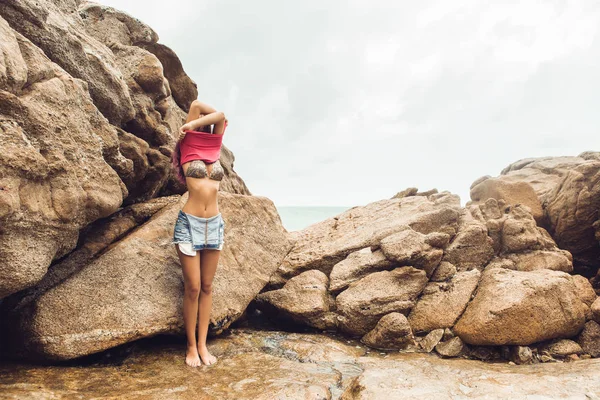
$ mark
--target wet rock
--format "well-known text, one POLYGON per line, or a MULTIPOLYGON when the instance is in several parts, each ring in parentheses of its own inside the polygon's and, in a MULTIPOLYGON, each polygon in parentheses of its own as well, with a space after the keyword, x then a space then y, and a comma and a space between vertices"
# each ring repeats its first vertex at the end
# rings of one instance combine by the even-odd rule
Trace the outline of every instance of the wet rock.
POLYGON ((494 268, 483 272, 476 294, 452 330, 467 343, 479 345, 501 345, 505 344, 526 345, 548 339, 573 336, 579 332, 585 322, 586 305, 579 299, 571 275, 559 271, 543 270, 525 272, 494 268))
POLYGON ((413 337, 411 328, 405 315, 397 312, 393 312, 382 317, 378 322, 374 329, 369 332, 361 338, 361 342, 371 347, 386 350, 395 350, 404 349, 410 346, 415 346, 416 344, 413 337))
POLYGON ((431 355, 419 353, 405 354, 389 354, 384 363, 377 363, 371 359, 363 361, 364 372, 350 381, 341 398, 345 400, 388 399, 440 399, 449 398, 474 399, 490 397, 507 398, 548 397, 550 392, 552 397, 573 398, 577 397, 594 399, 598 390, 597 369, 591 363, 599 360, 587 360, 586 362, 538 364, 511 366, 504 363, 483 363, 479 361, 460 359, 446 359, 436 356, 437 360, 433 361, 431 355), (414 371, 420 371, 423 375, 415 376, 414 371), (422 384, 425 378, 427 385, 422 384), (534 378, 535 384, 531 383, 534 378))
POLYGON ((74 388, 85 388, 85 397, 103 398, 140 397, 191 399, 206 398, 265 399, 281 398, 334 399, 483 398, 493 392, 495 397, 507 398, 548 397, 549 389, 556 398, 593 398, 600 388, 597 376, 600 365, 599 359, 584 360, 574 363, 560 363, 525 365, 516 368, 505 363, 487 363, 464 359, 445 359, 436 355, 413 352, 390 352, 384 357, 340 340, 320 334, 307 334, 232 328, 229 334, 208 340, 209 350, 219 359, 215 365, 190 368, 183 362, 185 338, 167 339, 159 336, 126 345, 119 358, 109 349, 102 362, 72 363, 59 366, 43 366, 16 363, 0 364, 0 392, 7 398, 73 398, 74 388))
POLYGON ((593 357, 600 357, 600 324, 594 321, 588 321, 585 325, 582 330, 577 337, 576 341, 580 345, 584 352, 589 354, 593 357))
POLYGON ((414 305, 417 298, 427 283, 427 278, 424 271, 408 266, 397 268, 391 271, 382 271, 373 273, 353 283, 336 297, 336 308, 340 316, 339 320, 341 329, 347 333, 362 336, 374 328, 381 317, 391 312, 399 312, 406 315, 414 305))
MULTIPOLYGON (((3 350, 13 352, 17 356, 31 358, 68 359, 90 354, 141 338, 162 333, 183 334, 182 302, 183 280, 176 250, 170 242, 177 214, 187 199, 187 193, 177 203, 166 206, 158 212, 146 223, 113 245, 79 271, 46 291, 35 296, 24 298, 20 303, 2 311, 2 320, 7 322, 3 350)), ((221 254, 213 285, 213 304, 210 321, 210 335, 218 334, 241 316, 248 304, 262 288, 292 245, 271 201, 263 197, 239 195, 219 191, 219 206, 225 221, 225 245, 221 254)))
POLYGON ((424 338, 419 341, 419 345, 428 353, 432 351, 442 338, 444 333, 444 329, 436 329, 428 333, 424 338))
POLYGON ((370 273, 392 268, 394 264, 386 258, 381 250, 371 251, 371 247, 369 247, 350 253, 346 258, 333 266, 330 276, 329 290, 336 293, 347 288, 349 284, 357 280, 370 273))
POLYGON ((445 357, 457 357, 465 352, 466 348, 462 340, 458 337, 454 337, 450 339, 445 341, 440 341, 435 347, 436 352, 441 355, 445 357))
POLYGON ((459 272, 455 275, 447 282, 431 282, 427 284, 415 306, 411 311, 408 317, 412 329, 416 332, 422 332, 431 331, 438 328, 451 328, 465 309, 478 283, 481 273, 475 269, 474 270, 463 272, 459 272))
POLYGON ((334 301, 328 293, 327 288, 329 281, 328 277, 322 272, 317 270, 308 270, 292 278, 280 289, 258 294, 255 299, 259 308, 267 304, 296 321, 314 327, 325 330, 331 329, 335 329, 336 325, 335 313, 329 312, 334 301))

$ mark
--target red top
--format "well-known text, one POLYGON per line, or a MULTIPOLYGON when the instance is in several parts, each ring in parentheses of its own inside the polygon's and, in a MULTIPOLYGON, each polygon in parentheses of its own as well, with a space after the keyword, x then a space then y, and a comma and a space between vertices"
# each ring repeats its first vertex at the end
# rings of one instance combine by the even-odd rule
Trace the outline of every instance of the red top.
POLYGON ((225 123, 223 134, 215 134, 190 130, 184 131, 187 133, 182 140, 178 141, 172 154, 171 160, 172 164, 176 171, 176 175, 180 182, 185 183, 185 177, 183 173, 182 165, 193 160, 202 160, 208 163, 212 163, 216 161, 220 158, 220 154, 223 136, 228 123, 225 123))
POLYGON ((220 154, 223 137, 227 125, 226 123, 222 134, 215 134, 190 130, 185 131, 186 134, 180 145, 181 149, 180 164, 184 164, 187 162, 194 160, 202 160, 209 163, 214 162, 220 158, 220 154))

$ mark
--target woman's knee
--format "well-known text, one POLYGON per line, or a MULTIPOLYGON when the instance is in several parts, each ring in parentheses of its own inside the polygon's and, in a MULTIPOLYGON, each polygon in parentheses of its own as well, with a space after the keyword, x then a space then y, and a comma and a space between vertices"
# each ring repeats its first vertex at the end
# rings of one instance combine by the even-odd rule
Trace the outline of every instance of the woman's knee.
POLYGON ((185 287, 184 295, 189 298, 192 299, 197 299, 200 293, 200 286, 198 285, 189 285, 185 287))
POLYGON ((201 290, 203 294, 211 294, 212 292, 212 283, 202 283, 201 286, 201 290))

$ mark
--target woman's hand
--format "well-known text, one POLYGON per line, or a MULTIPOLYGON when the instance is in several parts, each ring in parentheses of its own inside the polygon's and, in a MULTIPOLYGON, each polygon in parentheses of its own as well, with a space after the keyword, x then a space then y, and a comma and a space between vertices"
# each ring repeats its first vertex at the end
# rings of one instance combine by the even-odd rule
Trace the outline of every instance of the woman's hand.
POLYGON ((185 137, 186 132, 185 131, 189 130, 193 130, 193 125, 192 127, 191 123, 187 123, 183 125, 182 125, 179 130, 179 136, 178 140, 180 141, 181 140, 185 137))

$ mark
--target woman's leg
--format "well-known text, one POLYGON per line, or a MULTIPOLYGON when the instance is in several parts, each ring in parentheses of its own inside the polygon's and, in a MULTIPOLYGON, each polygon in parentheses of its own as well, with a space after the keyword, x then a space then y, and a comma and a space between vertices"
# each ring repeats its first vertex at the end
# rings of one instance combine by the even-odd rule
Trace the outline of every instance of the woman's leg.
POLYGON ((215 274, 221 251, 213 249, 200 250, 201 264, 201 282, 198 315, 199 322, 198 327, 198 352, 202 360, 206 365, 210 365, 216 362, 216 357, 210 354, 206 346, 206 342, 212 304, 212 283, 215 274))
POLYGON ((196 328, 198 308, 198 300, 200 288, 200 256, 197 251, 195 256, 189 256, 182 253, 177 244, 176 246, 182 268, 184 281, 183 316, 187 340, 186 363, 191 366, 196 367, 201 365, 197 348, 196 334, 196 328))

